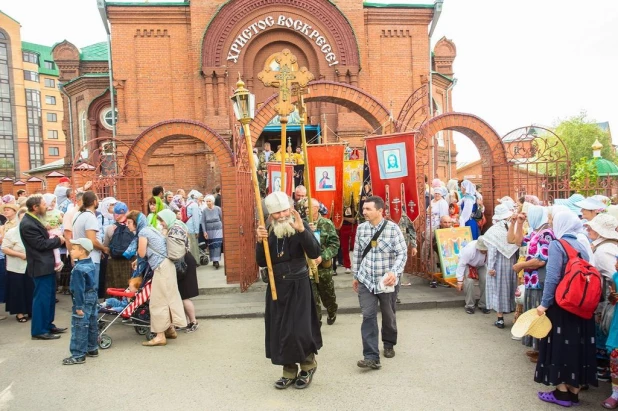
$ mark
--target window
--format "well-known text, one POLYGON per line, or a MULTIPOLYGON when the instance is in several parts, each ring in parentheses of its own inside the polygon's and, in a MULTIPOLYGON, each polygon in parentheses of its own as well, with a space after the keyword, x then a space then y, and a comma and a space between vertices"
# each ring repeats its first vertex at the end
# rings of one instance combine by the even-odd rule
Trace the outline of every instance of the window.
POLYGON ((47 134, 47 138, 50 139, 58 139, 58 131, 56 130, 48 130, 47 134))
POLYGON ((81 145, 85 145, 87 142, 87 125, 88 121, 86 111, 82 111, 79 115, 79 133, 81 144, 81 145))
MULTIPOLYGON (((108 107, 101 112, 101 117, 100 117, 102 125, 106 128, 111 130, 113 127, 113 118, 112 111, 110 107, 108 107)), ((117 109, 115 110, 116 114, 115 123, 117 123, 117 117, 118 113, 117 109)))
POLYGON ((55 80, 53 79, 46 78, 45 77, 44 82, 45 87, 54 88, 55 88, 55 80))
POLYGON ((46 115, 48 123, 49 122, 57 122, 57 114, 55 113, 47 113, 46 115))
POLYGON ((47 69, 51 69, 51 70, 55 69, 55 66, 53 62, 49 61, 44 61, 44 68, 47 69))
POLYGON ((59 148, 57 147, 49 147, 48 150, 49 155, 52 156, 59 156, 59 148))
POLYGON ((32 52, 24 51, 23 54, 23 61, 26 62, 33 63, 38 65, 38 56, 37 54, 32 52))
POLYGON ((24 79, 26 80, 38 82, 39 80, 39 76, 37 72, 30 71, 28 70, 24 70, 24 79))
POLYGON ((46 104, 50 105, 54 105, 56 104, 56 100, 55 96, 45 96, 45 100, 46 104))

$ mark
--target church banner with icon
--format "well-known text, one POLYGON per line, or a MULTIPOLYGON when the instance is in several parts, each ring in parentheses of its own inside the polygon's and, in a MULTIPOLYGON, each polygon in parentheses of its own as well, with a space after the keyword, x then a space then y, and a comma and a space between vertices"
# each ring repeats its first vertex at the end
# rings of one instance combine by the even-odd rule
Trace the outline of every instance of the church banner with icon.
POLYGON ((403 213, 413 221, 419 216, 419 199, 417 187, 416 176, 415 133, 399 133, 397 134, 374 136, 365 138, 366 146, 366 154, 371 176, 371 186, 373 195, 382 197, 385 201, 385 216, 389 216, 394 221, 398 223, 403 213))
POLYGON ((470 228, 466 227, 449 228, 435 230, 435 236, 443 279, 448 282, 456 281, 456 271, 460 253, 467 244, 472 241, 472 236, 470 228))
POLYGON ((326 145, 307 145, 308 159, 308 174, 312 197, 316 198, 325 205, 329 212, 328 216, 333 222, 336 228, 339 229, 343 223, 342 212, 343 208, 344 178, 344 152, 345 146, 342 144, 330 144, 326 145))
MULTIPOLYGON (((282 182, 281 175, 281 163, 267 163, 268 177, 268 192, 269 194, 275 191, 281 191, 281 186, 282 182)), ((285 166, 286 173, 285 184, 285 191, 287 195, 291 197, 292 195, 294 179, 294 169, 292 164, 285 166)))
POLYGON ((357 210, 361 190, 364 160, 344 160, 343 194, 344 198, 344 208, 352 206, 353 209, 357 210))

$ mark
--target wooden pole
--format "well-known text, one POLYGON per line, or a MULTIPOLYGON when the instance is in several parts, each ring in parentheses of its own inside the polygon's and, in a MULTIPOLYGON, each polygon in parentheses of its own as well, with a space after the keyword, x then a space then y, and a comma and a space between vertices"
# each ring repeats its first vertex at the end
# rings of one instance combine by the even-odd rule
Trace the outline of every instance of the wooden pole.
MULTIPOLYGON (((266 227, 264 217, 262 206, 262 201, 260 195, 259 187, 257 179, 257 170, 253 155, 253 150, 251 140, 249 122, 247 121, 241 120, 248 156, 250 168, 258 215, 259 223, 261 226, 266 227)), ((277 301, 277 295, 269 247, 268 242, 268 237, 262 241, 264 249, 267 266, 270 288, 273 301, 277 301)))
POLYGON ((281 191, 284 192, 286 191, 286 159, 287 153, 286 148, 287 126, 288 119, 287 115, 280 115, 281 133, 281 191))

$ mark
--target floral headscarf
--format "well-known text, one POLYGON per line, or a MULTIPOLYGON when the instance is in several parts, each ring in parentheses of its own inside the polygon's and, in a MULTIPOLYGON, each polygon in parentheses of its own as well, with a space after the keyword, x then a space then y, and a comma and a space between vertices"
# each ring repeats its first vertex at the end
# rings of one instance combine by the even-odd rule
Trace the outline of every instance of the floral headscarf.
POLYGON ((175 195, 172 200, 170 204, 170 209, 171 207, 172 211, 177 212, 185 205, 183 199, 181 195, 175 195))
POLYGON ((6 195, 2 197, 2 202, 5 204, 15 204, 16 202, 15 198, 13 195, 9 194, 6 195))

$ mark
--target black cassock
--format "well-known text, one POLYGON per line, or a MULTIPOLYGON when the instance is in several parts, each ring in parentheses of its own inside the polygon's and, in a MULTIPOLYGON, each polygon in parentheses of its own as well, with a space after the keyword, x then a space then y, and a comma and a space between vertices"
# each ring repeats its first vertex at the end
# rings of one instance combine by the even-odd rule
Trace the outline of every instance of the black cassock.
MULTIPOLYGON (((313 260, 320 255, 320 245, 310 228, 305 222, 305 230, 301 233, 296 233, 290 237, 279 239, 271 232, 268 238, 278 300, 273 301, 269 285, 267 289, 265 301, 265 343, 266 357, 271 359, 273 364, 280 365, 299 363, 305 360, 308 355, 316 353, 322 346, 322 340, 319 321, 315 308, 315 302, 309 277, 309 273, 304 253, 313 260)), ((266 261, 263 245, 259 242, 256 246, 256 259, 259 266, 266 267, 266 261)))

